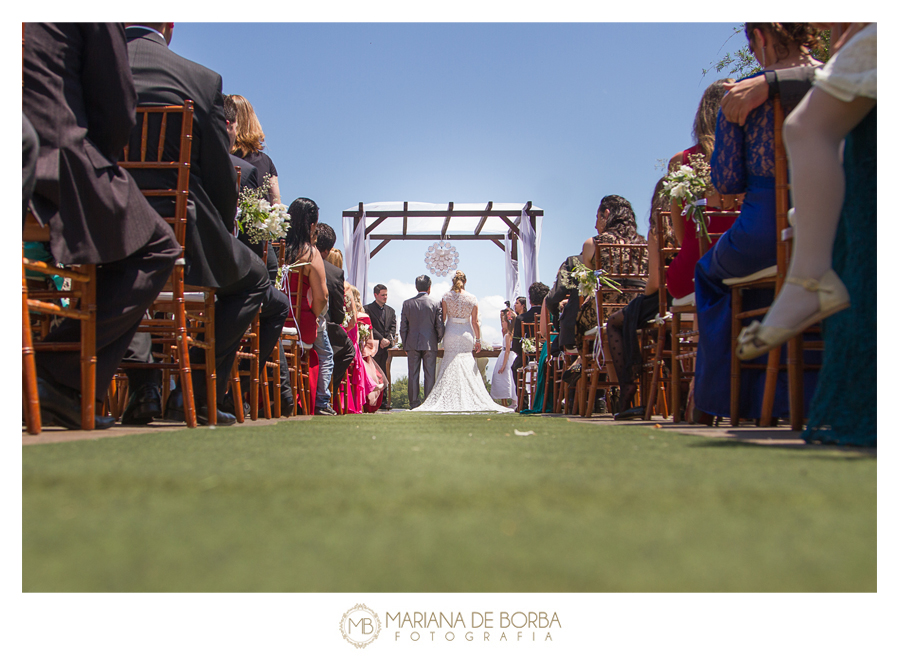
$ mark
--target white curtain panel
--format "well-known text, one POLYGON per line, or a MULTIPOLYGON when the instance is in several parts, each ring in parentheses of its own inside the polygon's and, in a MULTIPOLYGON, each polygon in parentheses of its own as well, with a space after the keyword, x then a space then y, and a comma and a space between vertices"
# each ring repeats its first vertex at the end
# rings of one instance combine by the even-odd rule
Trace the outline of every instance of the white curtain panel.
POLYGON ((523 207, 520 219, 521 254, 519 266, 520 270, 520 278, 522 294, 527 296, 527 292, 532 283, 539 280, 538 258, 541 236, 541 218, 536 218, 536 227, 532 228, 529 216, 523 207))
POLYGON ((518 296, 518 262, 512 258, 512 242, 509 237, 508 229, 504 236, 505 258, 506 286, 506 300, 509 301, 510 305, 514 305, 516 297, 518 296))
POLYGON ((344 251, 346 259, 346 276, 349 283, 359 289, 363 302, 366 303, 368 291, 367 277, 369 261, 369 241, 365 234, 366 216, 364 212, 358 225, 354 232, 353 217, 343 217, 344 251))

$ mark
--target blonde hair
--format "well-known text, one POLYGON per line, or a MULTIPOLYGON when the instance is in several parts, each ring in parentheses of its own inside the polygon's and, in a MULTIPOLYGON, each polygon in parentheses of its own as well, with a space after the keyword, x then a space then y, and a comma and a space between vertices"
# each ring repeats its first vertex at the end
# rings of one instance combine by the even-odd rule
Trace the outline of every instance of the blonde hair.
POLYGON ((466 281, 467 281, 466 276, 461 270, 457 270, 452 280, 452 290, 458 292, 464 290, 466 281))
POLYGON ((359 289, 352 285, 349 285, 349 289, 355 305, 357 313, 363 313, 364 311, 363 306, 361 300, 361 295, 359 289))
POLYGON ((233 151, 237 156, 244 156, 250 153, 261 151, 265 145, 265 134, 250 102, 241 95, 229 95, 235 105, 237 113, 237 134, 233 151))
POLYGON ((333 249, 329 253, 325 260, 339 268, 343 268, 343 259, 342 252, 338 249, 333 249))

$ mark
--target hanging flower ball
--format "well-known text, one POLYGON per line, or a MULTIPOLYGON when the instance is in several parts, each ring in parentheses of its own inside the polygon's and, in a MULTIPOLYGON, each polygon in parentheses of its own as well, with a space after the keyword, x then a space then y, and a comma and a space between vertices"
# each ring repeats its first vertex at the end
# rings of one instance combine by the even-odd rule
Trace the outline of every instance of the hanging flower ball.
POLYGON ((429 271, 437 276, 446 276, 451 270, 455 269, 459 261, 459 254, 449 241, 441 240, 429 246, 424 259, 429 271))

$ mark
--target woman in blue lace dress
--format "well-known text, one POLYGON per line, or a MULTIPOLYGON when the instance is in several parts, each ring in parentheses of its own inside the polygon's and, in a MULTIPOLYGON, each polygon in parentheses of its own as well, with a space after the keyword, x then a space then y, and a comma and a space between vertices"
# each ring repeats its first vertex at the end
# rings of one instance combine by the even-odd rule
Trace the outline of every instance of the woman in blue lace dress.
MULTIPOLYGON (((731 360, 731 290, 722 283, 724 279, 748 275, 776 264, 773 105, 768 101, 749 114, 743 126, 727 121, 721 112, 718 117, 714 151, 711 161, 713 185, 720 194, 745 194, 740 216, 734 224, 698 263, 695 272, 695 290, 700 337, 695 373, 694 399, 699 421, 710 423, 713 416, 730 416, 731 360)), ((820 64, 808 51, 818 40, 818 33, 809 23, 745 23, 745 31, 751 51, 765 71, 820 64)), ((741 418, 759 418, 765 371, 745 370, 741 382, 741 418)), ((758 308, 772 302, 772 291, 748 291, 744 298, 744 309, 758 308)), ((775 417, 788 415, 786 381, 779 381, 774 411, 775 417)), ((806 385, 808 392, 814 386, 806 385)))

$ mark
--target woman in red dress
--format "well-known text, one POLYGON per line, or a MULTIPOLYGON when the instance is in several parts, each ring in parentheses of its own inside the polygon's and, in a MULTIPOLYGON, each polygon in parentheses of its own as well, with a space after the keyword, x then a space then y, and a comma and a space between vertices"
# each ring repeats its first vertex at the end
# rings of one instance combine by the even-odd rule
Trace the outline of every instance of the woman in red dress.
POLYGON ((293 202, 288 211, 291 217, 291 224, 285 239, 285 264, 289 267, 288 272, 283 278, 283 285, 287 286, 286 293, 291 301, 291 313, 284 327, 297 327, 302 348, 310 353, 310 375, 311 401, 315 400, 315 389, 318 376, 318 360, 313 347, 319 327, 319 319, 326 310, 328 301, 325 270, 321 256, 315 246, 318 217, 318 206, 310 199, 300 197, 293 202))

